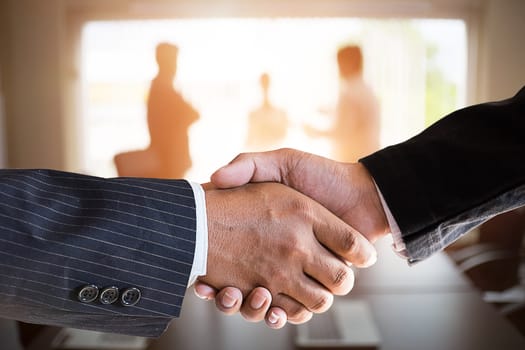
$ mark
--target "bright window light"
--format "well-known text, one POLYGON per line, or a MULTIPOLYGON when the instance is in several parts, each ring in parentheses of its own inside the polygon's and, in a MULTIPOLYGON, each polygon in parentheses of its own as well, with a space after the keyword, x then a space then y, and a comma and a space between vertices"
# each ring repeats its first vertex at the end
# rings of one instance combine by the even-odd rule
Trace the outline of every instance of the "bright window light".
POLYGON ((364 59, 364 79, 379 99, 381 120, 380 143, 384 146, 402 141, 420 131, 426 126, 465 104, 467 43, 465 23, 460 20, 415 19, 397 20, 378 20, 343 18, 276 18, 272 19, 198 19, 90 22, 85 25, 82 36, 82 68, 83 104, 81 146, 83 171, 102 176, 116 176, 112 157, 119 152, 146 148, 150 142, 145 114, 149 84, 156 74, 155 47, 160 42, 171 42, 179 47, 178 69, 174 87, 200 112, 200 119, 189 129, 190 147, 193 165, 186 178, 205 183, 213 171, 244 150, 250 112, 261 103, 260 75, 265 71, 271 77, 270 98, 272 104, 284 110, 289 120, 288 136, 280 145, 331 157, 330 139, 308 137, 304 124, 327 128, 334 119, 325 111, 333 109, 337 101, 339 86, 336 55, 338 49, 345 44, 357 44, 362 48, 364 59))

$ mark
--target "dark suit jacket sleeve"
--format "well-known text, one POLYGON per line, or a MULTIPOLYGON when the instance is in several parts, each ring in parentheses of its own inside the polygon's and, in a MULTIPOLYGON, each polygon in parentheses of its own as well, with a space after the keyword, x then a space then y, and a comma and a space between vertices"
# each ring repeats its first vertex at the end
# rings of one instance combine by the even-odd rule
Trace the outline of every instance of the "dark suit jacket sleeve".
POLYGON ((468 107, 450 114, 410 140, 384 149, 360 160, 371 173, 400 228, 411 261, 423 259, 451 243, 461 235, 497 214, 525 204, 525 87, 515 96, 507 100, 468 107))
POLYGON ((39 323, 145 336, 159 336, 171 320, 179 315, 193 261, 196 224, 194 194, 189 184, 182 180, 168 180, 121 178, 108 179, 48 170, 0 170, 0 316, 33 323, 39 323), (120 299, 109 305, 102 304, 98 298, 90 303, 80 303, 78 294, 85 285, 95 285, 101 291, 106 287, 118 287, 120 297, 131 287, 140 290, 140 300, 133 306, 124 306, 120 299))

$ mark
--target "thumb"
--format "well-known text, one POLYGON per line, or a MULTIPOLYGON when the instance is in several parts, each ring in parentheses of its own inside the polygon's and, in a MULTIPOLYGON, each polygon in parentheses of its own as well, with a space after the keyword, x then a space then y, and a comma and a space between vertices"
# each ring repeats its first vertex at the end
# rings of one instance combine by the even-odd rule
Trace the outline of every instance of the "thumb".
POLYGON ((214 172, 211 177, 211 182, 216 186, 220 188, 228 188, 240 186, 250 182, 281 182, 281 175, 284 165, 280 160, 278 151, 271 151, 269 152, 247 153, 243 153, 234 158, 230 163, 214 172))

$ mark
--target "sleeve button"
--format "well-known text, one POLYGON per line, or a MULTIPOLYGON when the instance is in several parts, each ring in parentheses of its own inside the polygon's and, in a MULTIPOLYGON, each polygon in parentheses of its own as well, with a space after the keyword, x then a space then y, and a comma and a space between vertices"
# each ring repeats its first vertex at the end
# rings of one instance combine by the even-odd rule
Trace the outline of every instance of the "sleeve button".
POLYGON ((113 303, 117 300, 119 295, 119 291, 117 287, 113 286, 109 287, 107 287, 102 290, 100 294, 99 299, 102 304, 108 305, 113 303))
POLYGON ((121 296, 121 302, 123 306, 132 306, 136 304, 137 304, 141 297, 141 293, 139 289, 134 287, 124 290, 121 296))
POLYGON ((94 285, 84 285, 80 291, 79 290, 78 297, 79 301, 83 303, 88 303, 93 302, 97 298, 99 291, 98 287, 94 285))

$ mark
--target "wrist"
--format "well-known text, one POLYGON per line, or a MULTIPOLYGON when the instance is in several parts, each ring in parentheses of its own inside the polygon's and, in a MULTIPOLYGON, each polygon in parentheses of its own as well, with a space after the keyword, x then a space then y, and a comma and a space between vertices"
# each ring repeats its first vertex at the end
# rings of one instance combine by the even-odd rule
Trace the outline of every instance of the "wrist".
POLYGON ((195 201, 196 221, 195 248, 194 253, 194 257, 189 279, 188 286, 194 283, 197 277, 206 274, 208 249, 208 233, 206 209, 206 205, 204 192, 202 186, 196 183, 189 182, 194 194, 195 201))
POLYGON ((353 226, 364 235, 369 241, 374 242, 386 235, 390 232, 390 229, 387 218, 381 199, 374 181, 371 175, 363 164, 359 163, 349 163, 347 188, 351 189, 351 194, 349 197, 347 213, 352 216, 353 220, 348 222, 351 224, 354 222, 359 224, 353 226))
POLYGON ((216 226, 218 221, 217 214, 217 202, 218 200, 216 191, 213 185, 206 183, 201 185, 204 192, 206 204, 206 216, 208 233, 207 268, 206 275, 200 277, 199 280, 206 282, 204 283, 213 284, 209 277, 214 275, 214 271, 213 268, 218 264, 217 257, 217 245, 221 244, 220 239, 217 239, 218 230, 216 226))

